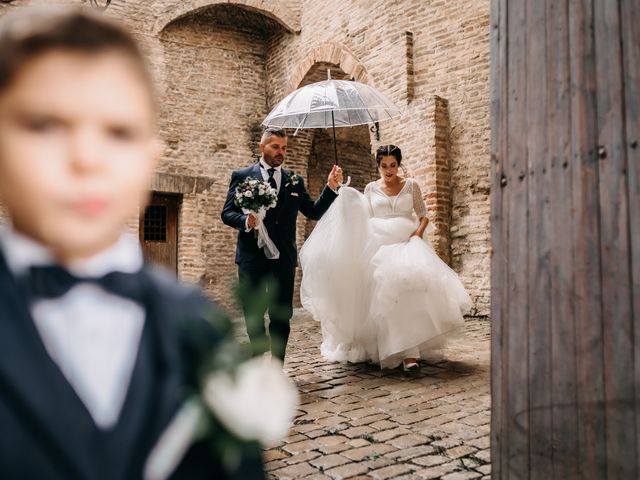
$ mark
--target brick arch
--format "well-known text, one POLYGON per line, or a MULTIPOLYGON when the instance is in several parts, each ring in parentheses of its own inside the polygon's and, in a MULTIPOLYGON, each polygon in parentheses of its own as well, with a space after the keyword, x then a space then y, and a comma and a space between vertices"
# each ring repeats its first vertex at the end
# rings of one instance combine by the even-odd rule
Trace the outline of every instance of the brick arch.
POLYGON ((333 42, 328 42, 317 47, 308 53, 306 57, 301 61, 293 72, 290 83, 290 90, 294 90, 300 87, 301 84, 307 74, 316 63, 326 63, 335 65, 340 67, 343 72, 355 80, 362 83, 370 83, 366 69, 364 65, 348 48, 341 44, 333 42))
POLYGON ((300 24, 299 12, 294 9, 278 6, 283 2, 276 2, 264 0, 174 0, 168 4, 158 16, 153 28, 153 33, 157 34, 175 20, 204 9, 211 6, 220 4, 227 5, 235 5, 261 14, 279 23, 283 28, 292 33, 299 33, 301 29, 300 24))

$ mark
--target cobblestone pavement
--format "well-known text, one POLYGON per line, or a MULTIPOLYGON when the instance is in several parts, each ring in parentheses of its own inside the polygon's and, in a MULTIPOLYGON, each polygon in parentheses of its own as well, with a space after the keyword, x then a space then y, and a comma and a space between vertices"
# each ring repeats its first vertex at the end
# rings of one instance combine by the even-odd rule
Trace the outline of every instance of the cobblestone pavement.
POLYGON ((489 428, 490 418, 489 371, 489 321, 468 320, 464 337, 451 343, 440 359, 421 364, 420 370, 406 373, 400 369, 382 371, 376 366, 365 364, 352 365, 326 362, 320 355, 321 335, 319 325, 303 311, 297 311, 294 317, 285 366, 285 370, 297 385, 301 395, 301 405, 290 436, 278 446, 265 452, 269 479, 393 479, 398 480, 437 479, 454 480, 490 478, 489 428))

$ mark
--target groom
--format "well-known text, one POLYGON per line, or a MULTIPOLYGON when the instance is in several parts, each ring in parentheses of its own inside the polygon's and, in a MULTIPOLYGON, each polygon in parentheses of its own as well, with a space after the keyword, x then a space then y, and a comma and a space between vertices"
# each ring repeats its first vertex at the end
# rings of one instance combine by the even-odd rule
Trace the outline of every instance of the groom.
MULTIPOLYGON (((255 296, 259 290, 271 299, 267 308, 270 320, 269 331, 271 339, 271 349, 273 356, 284 360, 287 342, 290 330, 295 271, 297 263, 296 234, 296 223, 298 211, 310 219, 317 220, 325 213, 337 196, 337 190, 342 180, 342 169, 334 165, 328 177, 327 184, 316 201, 312 199, 306 189, 302 178, 282 168, 287 150, 287 134, 283 129, 267 128, 263 134, 260 143, 261 158, 259 162, 249 167, 232 172, 227 198, 221 216, 224 223, 239 230, 235 261, 238 266, 240 284, 251 289, 255 296), (256 219, 253 214, 245 214, 234 203, 236 187, 248 177, 268 182, 278 193, 276 206, 268 210, 263 222, 268 234, 280 253, 278 259, 268 259, 257 244, 256 219)), ((246 301, 243 306, 246 325, 254 356, 267 351, 264 321, 264 311, 257 312, 257 317, 246 301)))

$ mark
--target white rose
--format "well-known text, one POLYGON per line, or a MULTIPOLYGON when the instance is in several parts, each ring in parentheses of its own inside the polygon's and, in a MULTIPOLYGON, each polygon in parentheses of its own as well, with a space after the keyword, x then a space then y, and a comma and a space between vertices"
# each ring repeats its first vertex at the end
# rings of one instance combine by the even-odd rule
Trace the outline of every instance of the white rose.
POLYGON ((204 401, 224 426, 239 437, 248 440, 256 440, 266 447, 272 445, 285 437, 292 423, 298 404, 298 394, 297 390, 283 372, 281 361, 262 357, 256 357, 239 366, 234 379, 226 373, 213 373, 206 381, 203 394, 204 401))
POLYGON ((244 191, 244 196, 247 197, 251 198, 253 195, 254 194, 250 191, 246 191, 245 193, 244 191))

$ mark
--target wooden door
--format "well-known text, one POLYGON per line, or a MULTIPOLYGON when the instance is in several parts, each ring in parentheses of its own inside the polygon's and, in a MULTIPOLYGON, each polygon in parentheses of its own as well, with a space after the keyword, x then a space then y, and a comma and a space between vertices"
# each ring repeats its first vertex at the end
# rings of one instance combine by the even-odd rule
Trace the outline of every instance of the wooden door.
POLYGON ((151 203, 146 208, 144 213, 140 218, 139 236, 145 260, 149 262, 162 265, 171 271, 177 274, 177 226, 180 197, 177 195, 153 193, 151 203))
POLYGON ((550 1, 494 0, 492 14, 492 329, 492 479, 640 479, 640 147, 640 11, 637 0, 554 0, 550 1))

